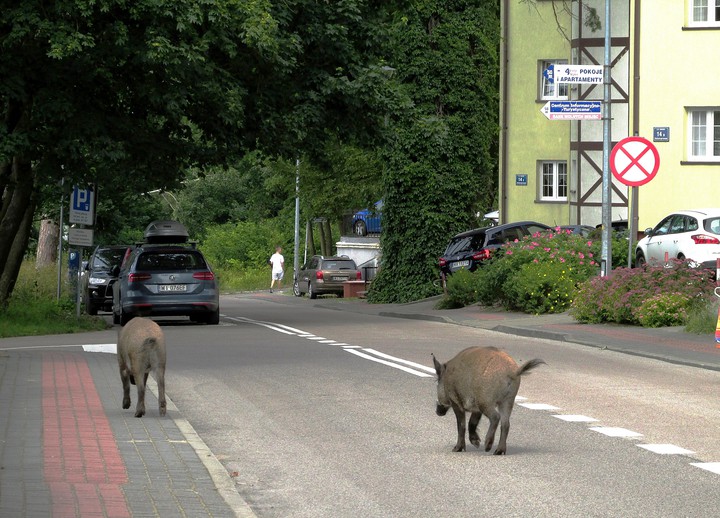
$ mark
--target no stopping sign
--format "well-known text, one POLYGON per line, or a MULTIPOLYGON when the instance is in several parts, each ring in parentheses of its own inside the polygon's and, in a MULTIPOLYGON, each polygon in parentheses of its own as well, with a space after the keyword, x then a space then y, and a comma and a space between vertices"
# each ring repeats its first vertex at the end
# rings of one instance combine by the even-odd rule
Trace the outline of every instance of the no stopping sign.
POLYGON ((613 148, 610 155, 610 167, 613 175, 622 183, 629 186, 639 186, 648 183, 658 172, 660 163, 659 154, 656 147, 649 141, 642 137, 628 137, 619 141, 613 148))

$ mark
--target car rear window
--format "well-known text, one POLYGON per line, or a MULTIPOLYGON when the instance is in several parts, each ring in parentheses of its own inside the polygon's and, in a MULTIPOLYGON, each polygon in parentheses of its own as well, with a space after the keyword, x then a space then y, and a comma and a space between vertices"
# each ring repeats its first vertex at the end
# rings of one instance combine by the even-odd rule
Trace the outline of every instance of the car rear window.
POLYGON ((333 270, 341 270, 348 269, 355 270, 357 265, 351 260, 330 260, 328 261, 323 261, 322 269, 333 270))
POLYGON ((470 236, 459 237, 453 238, 448 245, 445 252, 445 255, 450 255, 483 249, 486 235, 485 232, 481 232, 470 236))
POLYGON ((137 262, 137 270, 189 270, 206 269, 207 267, 203 257, 198 252, 170 252, 155 251, 151 252, 146 252, 140 255, 137 262))
POLYGON ((93 268, 98 269, 110 269, 115 266, 120 264, 125 254, 126 249, 103 249, 96 251, 93 262, 93 268))
POLYGON ((706 231, 716 234, 720 235, 720 217, 713 218, 709 218, 704 221, 704 227, 706 231))

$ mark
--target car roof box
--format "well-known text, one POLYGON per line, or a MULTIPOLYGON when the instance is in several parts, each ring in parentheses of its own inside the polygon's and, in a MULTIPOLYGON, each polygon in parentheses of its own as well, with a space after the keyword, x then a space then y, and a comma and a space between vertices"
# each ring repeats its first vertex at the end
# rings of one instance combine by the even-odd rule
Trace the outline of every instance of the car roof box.
POLYGON ((184 225, 176 221, 167 220, 165 221, 155 221, 149 224, 144 233, 145 243, 154 244, 184 243, 188 242, 189 236, 188 232, 184 225))

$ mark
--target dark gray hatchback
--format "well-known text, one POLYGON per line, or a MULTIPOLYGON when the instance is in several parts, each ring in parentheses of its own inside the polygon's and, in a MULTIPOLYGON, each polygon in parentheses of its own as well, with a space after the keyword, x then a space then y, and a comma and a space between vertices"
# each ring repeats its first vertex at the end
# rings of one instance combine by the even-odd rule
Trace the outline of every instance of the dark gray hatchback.
POLYGON ((497 226, 480 228, 468 231, 455 235, 450 241, 443 255, 439 259, 439 266, 442 274, 447 276, 461 269, 475 271, 479 265, 492 257, 493 252, 507 242, 516 240, 535 233, 550 230, 549 226, 532 221, 522 221, 497 226))
MULTIPOLYGON (((219 324, 219 291, 216 276, 200 251, 191 244, 163 244, 143 243, 130 250, 119 270, 118 280, 113 287, 113 315, 114 323, 123 325, 135 316, 188 316, 192 321, 213 324, 219 324)), ((175 221, 174 226, 163 233, 153 235, 155 227, 151 224, 146 231, 146 240, 163 242, 167 243, 173 239, 168 233, 179 230, 175 221)), ((185 241, 188 237, 186 233, 175 240, 185 241)))

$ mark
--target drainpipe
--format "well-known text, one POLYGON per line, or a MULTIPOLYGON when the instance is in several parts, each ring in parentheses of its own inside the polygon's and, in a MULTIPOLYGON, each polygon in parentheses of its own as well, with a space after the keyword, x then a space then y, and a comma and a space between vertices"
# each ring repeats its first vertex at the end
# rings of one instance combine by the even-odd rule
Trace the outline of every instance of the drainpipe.
POLYGON ((509 0, 503 0, 503 10, 501 38, 502 51, 501 54, 501 76, 503 79, 502 90, 500 130, 501 134, 501 147, 500 152, 502 157, 500 173, 499 214, 499 218, 498 225, 507 222, 507 196, 508 148, 507 138, 508 116, 508 60, 508 49, 509 19, 509 0))

